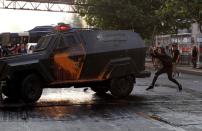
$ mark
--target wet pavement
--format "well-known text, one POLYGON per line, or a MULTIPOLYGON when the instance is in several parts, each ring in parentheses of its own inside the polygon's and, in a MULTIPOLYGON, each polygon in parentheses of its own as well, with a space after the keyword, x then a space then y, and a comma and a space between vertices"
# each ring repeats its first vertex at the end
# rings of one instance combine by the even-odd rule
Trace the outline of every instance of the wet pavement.
POLYGON ((152 78, 141 79, 137 79, 137 83, 134 85, 134 89, 131 95, 124 99, 116 99, 108 93, 104 95, 100 95, 96 94, 89 88, 85 91, 82 89, 67 88, 59 89, 45 89, 41 98, 36 104, 28 104, 18 101, 6 99, 0 106, 0 131, 69 131, 67 130, 75 131, 104 131, 102 130, 111 131, 202 131, 202 82, 201 80, 202 76, 189 75, 181 74, 183 75, 177 78, 183 85, 183 91, 179 93, 175 85, 168 81, 165 75, 161 76, 157 82, 156 87, 150 91, 144 91, 150 83, 152 78))

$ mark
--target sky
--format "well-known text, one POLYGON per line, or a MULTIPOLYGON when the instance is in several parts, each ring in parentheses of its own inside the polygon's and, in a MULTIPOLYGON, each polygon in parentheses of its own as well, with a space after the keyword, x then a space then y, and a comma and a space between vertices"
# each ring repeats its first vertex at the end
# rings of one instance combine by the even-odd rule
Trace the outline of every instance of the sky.
POLYGON ((0 32, 20 32, 29 30, 35 27, 36 26, 51 25, 55 25, 60 22, 71 23, 72 14, 57 12, 52 12, 32 11, 16 10, 4 9, 0 9, 0 32))

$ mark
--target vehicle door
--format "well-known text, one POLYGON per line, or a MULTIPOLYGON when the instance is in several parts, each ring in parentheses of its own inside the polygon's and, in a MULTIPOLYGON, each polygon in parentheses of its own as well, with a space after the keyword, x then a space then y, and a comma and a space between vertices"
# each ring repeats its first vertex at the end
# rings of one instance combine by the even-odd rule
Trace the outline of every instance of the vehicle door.
POLYGON ((80 74, 83 66, 83 64, 85 57, 85 51, 82 44, 76 36, 76 35, 72 33, 68 33, 68 34, 61 35, 61 37, 54 53, 53 60, 54 60, 55 70, 55 77, 57 82, 64 81, 73 80, 77 80, 80 78, 80 74))

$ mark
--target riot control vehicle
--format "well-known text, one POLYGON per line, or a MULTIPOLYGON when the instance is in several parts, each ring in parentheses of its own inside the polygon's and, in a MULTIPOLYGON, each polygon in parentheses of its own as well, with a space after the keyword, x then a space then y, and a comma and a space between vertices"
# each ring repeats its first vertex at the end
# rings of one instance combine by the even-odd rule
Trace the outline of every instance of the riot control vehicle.
POLYGON ((145 58, 146 48, 144 42, 138 34, 132 31, 126 30, 109 30, 87 29, 73 29, 68 25, 60 25, 55 28, 57 30, 45 36, 41 37, 32 54, 23 54, 15 56, 0 58, 0 81, 4 83, 2 87, 3 94, 9 97, 14 97, 19 98, 27 102, 36 102, 42 95, 43 88, 62 88, 75 86, 75 88, 86 87, 90 87, 95 93, 105 93, 110 91, 113 96, 120 98, 128 96, 132 92, 136 78, 150 77, 150 73, 145 70, 145 58))

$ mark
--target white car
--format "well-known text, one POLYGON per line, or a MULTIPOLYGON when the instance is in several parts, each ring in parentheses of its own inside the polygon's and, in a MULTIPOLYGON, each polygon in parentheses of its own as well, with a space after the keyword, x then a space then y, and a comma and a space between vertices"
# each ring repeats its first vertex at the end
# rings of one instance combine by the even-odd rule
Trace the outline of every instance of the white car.
POLYGON ((34 48, 36 47, 37 43, 27 43, 27 53, 32 53, 34 48))

